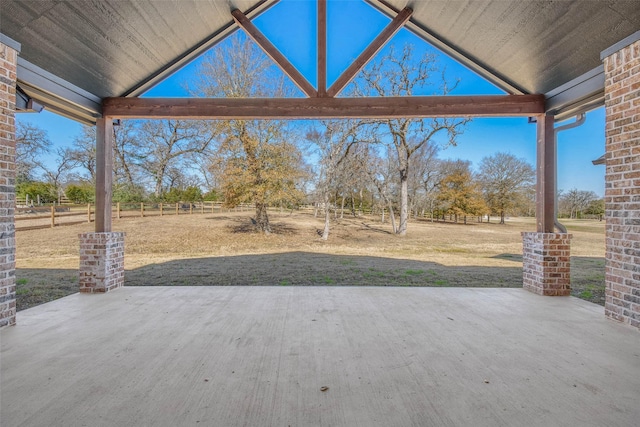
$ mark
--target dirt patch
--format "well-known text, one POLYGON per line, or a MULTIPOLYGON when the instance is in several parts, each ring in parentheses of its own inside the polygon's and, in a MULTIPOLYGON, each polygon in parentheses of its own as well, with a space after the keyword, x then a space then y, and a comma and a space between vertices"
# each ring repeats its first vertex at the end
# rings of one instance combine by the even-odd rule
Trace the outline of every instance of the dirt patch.
MULTIPOLYGON (((502 225, 495 223, 450 224, 419 220, 410 223, 408 236, 400 237, 393 234, 389 224, 381 224, 378 217, 350 217, 333 222, 329 241, 319 240, 318 232, 324 221, 307 212, 271 213, 273 234, 264 235, 254 231, 249 212, 115 219, 113 229, 126 232, 126 286, 166 285, 213 286, 238 285, 306 286, 320 285, 522 287, 522 248, 521 231, 535 231, 535 220, 515 218, 502 225)), ((19 310, 77 291, 78 234, 93 230, 93 224, 86 223, 49 229, 17 232, 17 289, 19 310)), ((573 295, 602 304, 604 292, 604 223, 593 221, 572 221, 567 224, 574 235, 572 243, 572 267, 573 295)))

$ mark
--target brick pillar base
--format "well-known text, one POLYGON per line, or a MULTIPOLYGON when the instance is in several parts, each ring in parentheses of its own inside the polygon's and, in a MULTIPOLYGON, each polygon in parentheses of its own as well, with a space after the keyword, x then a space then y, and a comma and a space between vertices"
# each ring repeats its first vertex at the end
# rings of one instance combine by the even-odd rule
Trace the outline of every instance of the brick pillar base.
POLYGON ((79 289, 81 293, 104 293, 124 286, 124 232, 101 232, 99 233, 86 233, 80 234, 80 250, 79 289))
POLYGON ((523 288, 529 291, 540 295, 559 296, 570 296, 570 244, 571 234, 555 233, 523 232, 523 288))

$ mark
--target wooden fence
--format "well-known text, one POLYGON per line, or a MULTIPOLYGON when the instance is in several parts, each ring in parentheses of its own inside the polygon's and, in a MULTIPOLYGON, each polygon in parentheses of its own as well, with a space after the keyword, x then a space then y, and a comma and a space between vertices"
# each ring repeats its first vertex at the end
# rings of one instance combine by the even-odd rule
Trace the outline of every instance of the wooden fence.
MULTIPOLYGON (((18 206, 15 210, 16 231, 49 228, 66 225, 71 225, 94 221, 95 205, 91 204, 82 205, 62 204, 63 205, 35 206, 18 206)), ((194 203, 117 203, 112 205, 112 218, 117 219, 137 217, 177 215, 210 214, 216 213, 248 211, 252 209, 250 205, 241 205, 235 208, 223 208, 222 203, 208 202, 194 203)))
MULTIPOLYGON (((15 211, 16 231, 49 228, 66 225, 72 225, 87 222, 94 222, 95 205, 91 204, 81 205, 61 204, 59 205, 35 206, 27 207, 18 205, 15 211)), ((112 218, 117 219, 126 218, 177 215, 210 214, 228 212, 254 211, 253 205, 246 204, 233 208, 224 208, 220 202, 200 202, 198 203, 116 203, 112 205, 112 218)), ((433 217, 428 213, 423 212, 419 215, 412 213, 411 218, 415 220, 420 219, 436 222, 460 222, 466 224, 467 220, 476 222, 484 222, 484 217, 462 216, 456 218, 452 215, 438 215, 433 217)), ((388 210, 376 211, 367 210, 355 212, 332 208, 331 218, 339 218, 363 215, 377 216, 384 222, 389 222, 388 210)), ((322 216, 322 208, 311 205, 299 206, 296 211, 308 212, 317 216, 322 216)), ((283 213, 289 209, 274 207, 269 209, 283 213)))

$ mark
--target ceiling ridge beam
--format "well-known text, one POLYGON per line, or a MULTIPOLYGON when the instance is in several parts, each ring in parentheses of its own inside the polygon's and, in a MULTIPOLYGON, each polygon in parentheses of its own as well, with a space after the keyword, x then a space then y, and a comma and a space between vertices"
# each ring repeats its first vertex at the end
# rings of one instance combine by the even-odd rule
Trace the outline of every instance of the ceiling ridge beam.
POLYGON ((323 97, 327 96, 327 5, 326 0, 317 0, 317 35, 318 39, 317 44, 317 76, 318 96, 323 97))
POLYGON ((308 97, 317 97, 317 92, 315 89, 301 73, 291 63, 239 9, 234 9, 231 13, 236 22, 247 34, 281 69, 308 97))
POLYGON ((342 91, 349 83, 383 47, 404 25, 410 18, 413 12, 412 8, 406 7, 399 12, 387 26, 348 67, 338 78, 327 91, 327 96, 334 97, 342 91))
POLYGON ((448 117, 481 117, 532 116, 545 114, 544 95, 485 95, 483 96, 432 96, 400 97, 316 98, 106 98, 103 102, 103 115, 115 118, 174 118, 197 119, 300 119, 355 118, 370 119, 448 117))

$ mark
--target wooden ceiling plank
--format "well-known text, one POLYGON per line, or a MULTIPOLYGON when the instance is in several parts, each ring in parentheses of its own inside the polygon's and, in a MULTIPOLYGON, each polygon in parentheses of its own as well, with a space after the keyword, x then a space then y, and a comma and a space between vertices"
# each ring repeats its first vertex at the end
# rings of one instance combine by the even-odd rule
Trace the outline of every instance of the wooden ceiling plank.
POLYGON ((487 96, 438 96, 416 97, 313 98, 107 98, 103 102, 103 115, 115 118, 173 118, 196 119, 305 119, 350 118, 376 119, 399 118, 456 117, 486 117, 531 116, 543 114, 545 110, 544 95, 491 95, 487 96))
POLYGON ((326 94, 330 97, 334 97, 342 91, 348 84, 366 65, 380 50, 404 25, 410 18, 413 12, 411 8, 407 7, 398 13, 398 14, 355 60, 338 78, 329 89, 326 94))
POLYGON ((318 40, 317 45, 317 68, 318 96, 323 97, 327 96, 327 7, 326 0, 318 0, 317 23, 318 40))
POLYGON ((308 97, 317 97, 317 91, 307 80, 288 60, 262 33, 240 10, 236 9, 231 12, 233 17, 236 22, 248 35, 282 70, 308 97))

